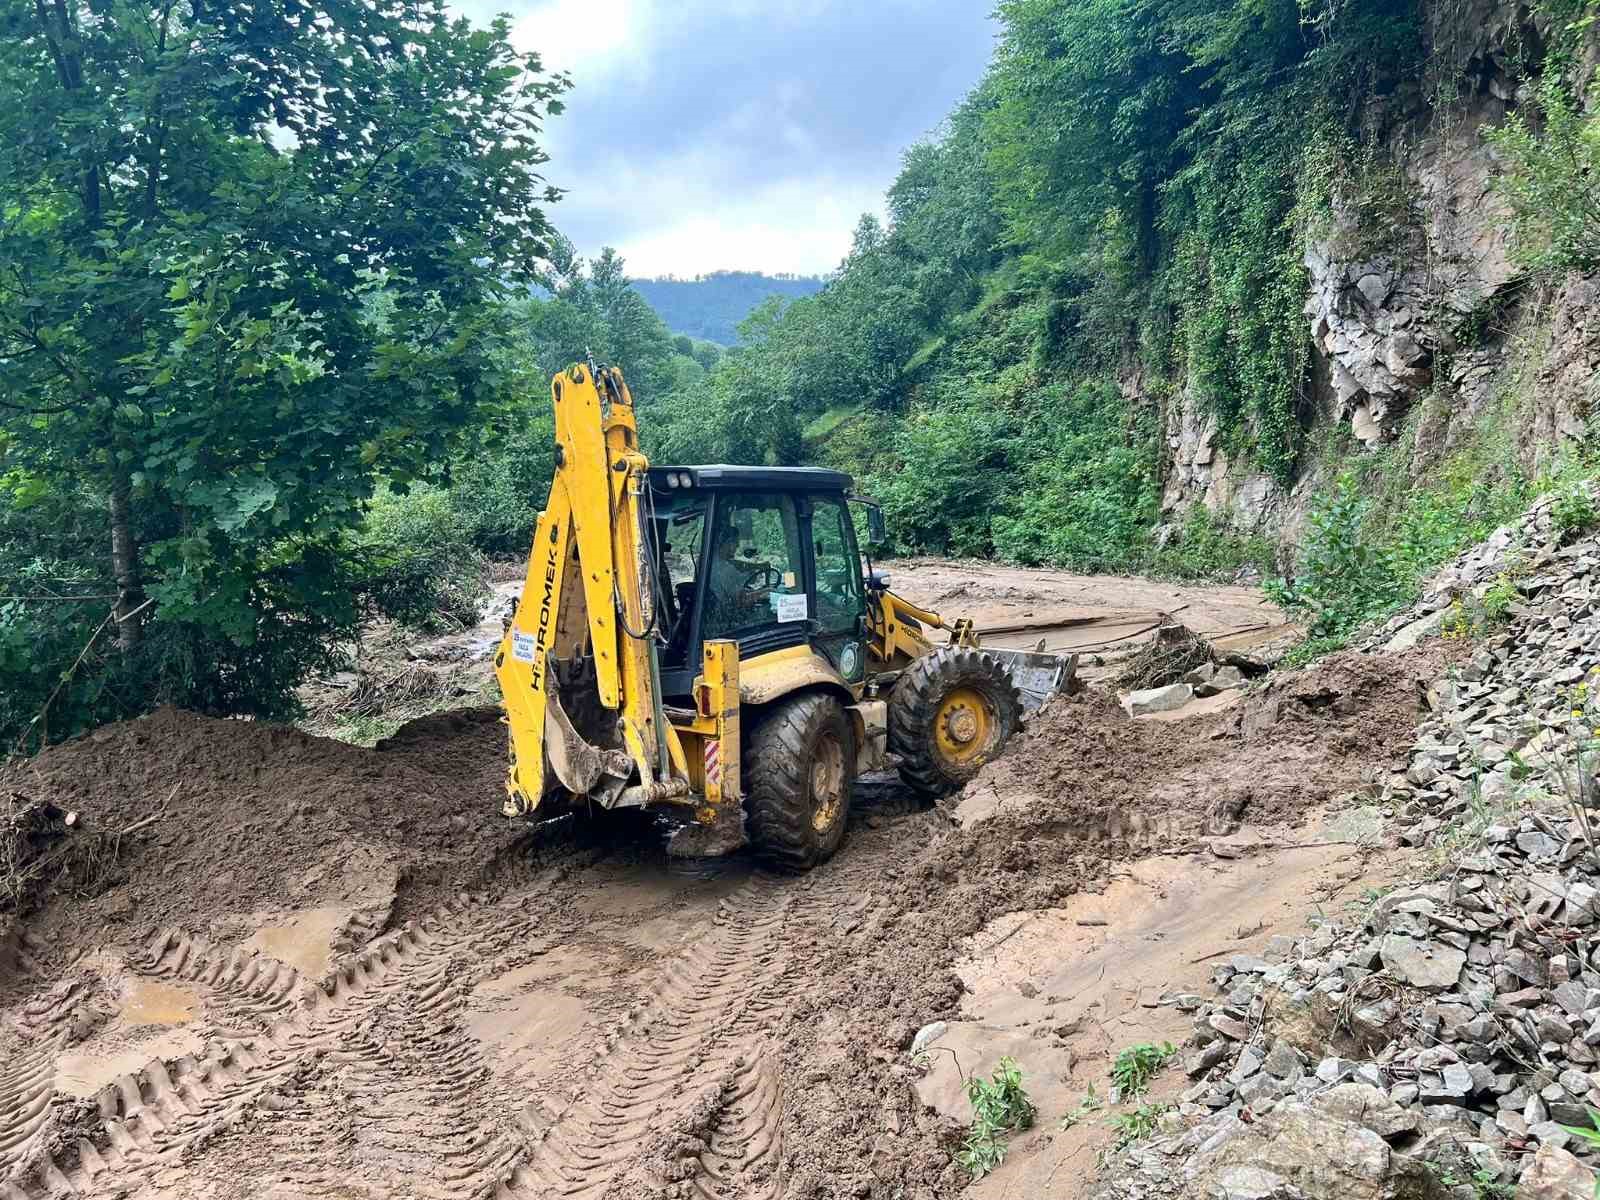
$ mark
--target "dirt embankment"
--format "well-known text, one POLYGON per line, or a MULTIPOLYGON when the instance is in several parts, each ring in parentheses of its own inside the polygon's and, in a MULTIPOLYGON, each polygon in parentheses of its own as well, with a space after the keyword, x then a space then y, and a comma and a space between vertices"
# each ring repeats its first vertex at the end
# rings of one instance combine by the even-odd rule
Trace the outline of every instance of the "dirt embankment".
MULTIPOLYGON (((60 962, 94 941, 138 941, 166 926, 216 934, 232 918, 255 911, 337 904, 385 908, 397 896, 409 911, 420 911, 469 880, 511 835, 492 810, 505 770, 504 734, 496 709, 468 710, 417 721, 374 751, 260 722, 210 719, 170 708, 72 740, 0 772, 0 794, 43 801, 77 816, 70 845, 34 884, 24 907, 55 897, 28 930, 47 962, 60 962)), ((387 911, 369 915, 369 937, 390 921, 387 911)))
POLYGON ((804 878, 769 877, 739 859, 704 877, 667 869, 653 848, 624 840, 527 859, 494 813, 504 752, 492 713, 430 718, 372 752, 261 725, 163 712, 57 748, 0 778, 0 786, 80 813, 83 830, 120 830, 157 817, 127 837, 103 876, 60 881, 27 919, 26 968, 11 972, 9 1032, 0 1036, 0 1174, 32 1200, 64 1181, 88 1195, 145 1188, 150 1196, 352 1195, 950 1197, 966 1183, 948 1156, 959 1129, 920 1100, 907 1047, 920 1025, 959 1016, 964 986, 957 968, 978 933, 1004 913, 1045 909, 1106 884, 1118 862, 1168 851, 1193 855, 1243 821, 1290 826, 1384 770, 1415 722, 1420 684, 1438 675, 1440 650, 1386 659, 1340 658, 1249 697, 1233 712, 1172 723, 1132 722, 1110 697, 1094 693, 1053 703, 948 815, 863 804, 839 857, 804 878))

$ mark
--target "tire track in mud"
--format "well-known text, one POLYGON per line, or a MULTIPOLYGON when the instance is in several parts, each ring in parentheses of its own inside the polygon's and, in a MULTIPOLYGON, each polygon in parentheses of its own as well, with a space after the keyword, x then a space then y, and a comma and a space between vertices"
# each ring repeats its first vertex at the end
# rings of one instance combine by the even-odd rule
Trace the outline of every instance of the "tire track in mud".
POLYGON ((89 1011, 88 989, 79 981, 60 983, 23 1007, 15 1026, 19 1045, 7 1053, 4 1066, 0 1068, 0 1178, 36 1151, 35 1144, 49 1123, 57 1057, 70 1040, 75 1026, 92 1027, 94 1018, 89 1011))
POLYGON ((707 1200, 728 1200, 729 1196, 752 1200, 779 1200, 783 1193, 782 1156, 782 1100, 777 1047, 770 1043, 758 1049, 727 1085, 727 1100, 704 1137, 705 1148, 697 1153, 692 1181, 695 1194, 707 1200))
MULTIPOLYGON (((243 1119, 270 1112, 274 1136, 290 1128, 304 1107, 305 1082, 330 1079, 354 1115, 344 1129, 363 1132, 379 1157, 423 1144, 433 1153, 431 1174, 408 1175, 393 1194, 454 1196, 483 1194, 517 1157, 517 1144, 480 1129, 481 1106, 466 1103, 472 1086, 488 1074, 458 1016, 471 964, 531 959, 548 948, 534 927, 570 899, 578 869, 593 861, 577 853, 565 864, 545 868, 509 853, 486 871, 480 890, 449 902, 416 926, 385 935, 341 963, 317 986, 270 957, 219 951, 178 934, 161 934, 135 969, 200 985, 216 1008, 260 1029, 253 1036, 222 1039, 202 1059, 155 1060, 108 1083, 94 1098, 100 1121, 71 1147, 0 1187, 0 1200, 121 1191, 226 1137, 243 1119), (401 1113, 388 1098, 425 1096, 429 1127, 419 1129, 411 1104, 401 1113)), ((304 1194, 350 1194, 349 1145, 332 1145, 340 1125, 313 1113, 308 1139, 273 1137, 282 1153, 265 1160, 250 1146, 252 1164, 272 1163, 272 1172, 304 1194)), ((22 1141, 36 1137, 54 1098, 53 1066, 64 1032, 5 1076, 28 1119, 11 1121, 22 1141)), ((25 1146, 0 1164, 8 1169, 21 1161, 25 1146)))
POLYGON ((804 877, 758 875, 719 905, 713 926, 668 964, 653 988, 653 999, 606 1039, 565 1108, 552 1114, 537 1100, 524 1111, 522 1123, 533 1135, 528 1157, 495 1194, 499 1200, 601 1197, 620 1180, 643 1172, 656 1184, 664 1167, 676 1175, 684 1167, 696 1194, 714 1200, 738 1196, 773 1200, 783 1194, 781 1142, 782 1103, 775 1035, 789 999, 804 983, 817 956, 814 932, 841 911, 851 924, 861 923, 860 886, 880 865, 874 858, 847 852, 804 877), (650 1161, 652 1143, 685 1160, 674 1166, 650 1161))
MULTIPOLYGON (((36 1145, 25 1175, 0 1187, 0 1200, 127 1192, 154 1180, 192 1179, 199 1195, 369 1196, 496 1197, 596 1196, 624 1178, 656 1183, 668 1172, 708 1200, 737 1196, 774 1200, 782 1195, 782 1100, 775 1035, 789 999, 809 978, 821 932, 866 920, 865 882, 881 870, 881 856, 846 849, 837 860, 801 878, 755 874, 719 902, 713 916, 631 989, 648 999, 596 1040, 586 1082, 565 1102, 547 1102, 549 1079, 572 1077, 559 1063, 513 1062, 496 1077, 466 1021, 472 987, 572 944, 583 926, 582 902, 601 882, 588 870, 602 855, 576 853, 554 867, 508 859, 487 870, 478 890, 446 904, 416 925, 383 935, 314 984, 275 958, 219 948, 179 933, 162 933, 129 968, 195 989, 215 1026, 236 1035, 214 1039, 204 1055, 152 1062, 107 1084, 89 1103, 99 1118, 53 1134, 51 1159, 36 1145), (664 1147, 665 1162, 641 1154, 647 1144, 664 1147)), ((55 1098, 52 1070, 62 1033, 37 1042, 33 1056, 9 1069, 3 1089, 22 1119, 8 1121, 0 1098, 0 1129, 37 1142, 55 1098)))

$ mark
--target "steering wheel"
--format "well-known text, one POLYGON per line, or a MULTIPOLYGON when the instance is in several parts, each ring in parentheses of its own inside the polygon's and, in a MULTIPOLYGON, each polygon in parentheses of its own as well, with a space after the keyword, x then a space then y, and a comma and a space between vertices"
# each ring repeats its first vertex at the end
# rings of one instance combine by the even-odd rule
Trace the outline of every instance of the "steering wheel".
POLYGON ((782 580, 781 573, 769 564, 763 564, 748 575, 741 586, 742 591, 771 591, 780 586, 782 580), (759 580, 761 586, 755 586, 759 580))

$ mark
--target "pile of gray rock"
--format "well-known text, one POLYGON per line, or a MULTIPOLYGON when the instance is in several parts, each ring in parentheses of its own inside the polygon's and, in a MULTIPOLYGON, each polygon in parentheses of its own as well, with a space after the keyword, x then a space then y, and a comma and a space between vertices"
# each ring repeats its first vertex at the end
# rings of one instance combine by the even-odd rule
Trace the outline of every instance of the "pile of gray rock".
POLYGON ((1365 898, 1300 938, 1275 937, 1260 955, 1234 954, 1214 970, 1218 998, 1170 997, 1195 1018, 1183 1066, 1192 1080, 1162 1136, 1134 1149, 1106 1194, 1124 1196, 1210 1196, 1225 1200, 1439 1197, 1594 1200, 1594 1148, 1571 1128, 1592 1129, 1600 1111, 1600 854, 1591 835, 1600 827, 1600 800, 1586 752, 1599 719, 1600 649, 1600 540, 1559 529, 1547 503, 1458 560, 1419 604, 1372 638, 1372 650, 1406 642, 1406 631, 1496 587, 1515 594, 1490 637, 1474 644, 1472 658, 1432 686, 1412 754, 1378 801, 1401 843, 1419 848, 1419 882, 1365 898))
POLYGON ((1131 717, 1176 710, 1198 697, 1205 698, 1242 687, 1246 677, 1236 665, 1207 662, 1187 672, 1181 681, 1161 687, 1135 690, 1126 694, 1122 704, 1131 717))

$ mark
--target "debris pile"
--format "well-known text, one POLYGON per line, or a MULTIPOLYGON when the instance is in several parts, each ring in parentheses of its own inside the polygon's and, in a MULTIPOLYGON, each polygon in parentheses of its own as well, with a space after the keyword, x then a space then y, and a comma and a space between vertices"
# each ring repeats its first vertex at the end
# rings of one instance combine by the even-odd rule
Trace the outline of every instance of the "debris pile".
POLYGON ((1175 710, 1196 697, 1209 697, 1244 685, 1245 675, 1239 666, 1226 662, 1219 664, 1212 644, 1182 624, 1169 623, 1161 626, 1152 640, 1131 656, 1116 680, 1118 687, 1130 690, 1123 704, 1130 715, 1137 716, 1175 710))
POLYGON ((1539 1200, 1594 1195, 1595 1146, 1572 1129, 1590 1129, 1600 1105, 1600 861, 1591 809, 1600 802, 1589 759, 1600 717, 1600 543, 1559 528, 1547 503, 1458 560, 1417 608, 1392 622, 1369 643, 1374 649, 1406 644, 1417 624, 1499 590, 1507 597, 1496 628, 1426 693, 1431 712, 1419 727, 1404 773, 1389 779, 1379 798, 1402 844, 1421 848, 1424 879, 1367 900, 1346 924, 1324 923, 1302 938, 1275 937, 1261 956, 1235 955, 1213 973, 1221 999, 1171 998, 1196 1015, 1184 1067, 1193 1080, 1177 1111, 1196 1123, 1130 1152, 1130 1171, 1105 1186, 1115 1196, 1317 1197, 1510 1196, 1539 1200))
POLYGON ((0 912, 15 911, 24 906, 59 857, 57 848, 77 819, 76 814, 67 812, 46 801, 34 799, 13 790, 0 791, 0 912))

